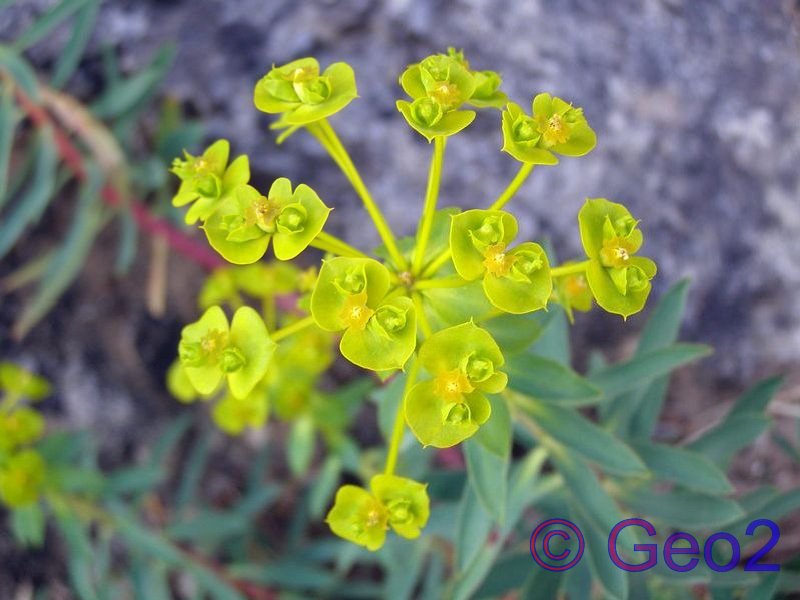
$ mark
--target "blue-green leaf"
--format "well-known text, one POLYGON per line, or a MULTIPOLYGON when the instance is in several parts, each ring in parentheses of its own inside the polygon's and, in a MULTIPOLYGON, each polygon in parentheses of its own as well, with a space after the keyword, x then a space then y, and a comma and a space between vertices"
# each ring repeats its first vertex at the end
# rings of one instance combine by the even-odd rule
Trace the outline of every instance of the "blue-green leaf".
POLYGON ((53 72, 50 85, 55 88, 61 88, 71 77, 78 65, 94 28, 100 4, 98 0, 82 0, 82 7, 76 16, 72 25, 70 38, 61 52, 53 72))
POLYGON ((595 403, 601 399, 601 393, 598 387, 594 386, 586 379, 577 374, 569 367, 553 360, 532 354, 527 353, 510 357, 504 368, 509 377, 509 386, 514 390, 541 400, 556 402, 565 406, 582 406, 595 403))

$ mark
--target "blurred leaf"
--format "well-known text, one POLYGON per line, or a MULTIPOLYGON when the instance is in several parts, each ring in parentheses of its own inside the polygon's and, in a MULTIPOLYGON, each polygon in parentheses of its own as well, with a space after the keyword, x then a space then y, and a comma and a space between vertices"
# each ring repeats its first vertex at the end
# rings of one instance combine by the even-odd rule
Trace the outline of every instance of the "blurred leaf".
POLYGON ((233 577, 260 584, 293 590, 317 590, 327 588, 335 582, 335 576, 328 570, 311 565, 306 561, 297 560, 277 559, 268 564, 233 564, 228 567, 228 573, 233 577))
POLYGON ((769 404, 782 385, 783 381, 783 377, 770 377, 759 382, 744 393, 736 402, 727 416, 727 418, 744 415, 755 415, 760 416, 765 413, 769 404))
POLYGON ((226 512, 209 509, 205 509, 186 519, 171 523, 166 531, 170 538, 180 542, 190 542, 209 545, 218 544, 225 540, 241 536, 252 526, 247 516, 230 512, 226 512))
POLYGON ((545 312, 541 311, 522 315, 516 315, 505 313, 499 316, 488 319, 481 324, 492 336, 501 348, 506 356, 525 351, 541 336, 550 320, 555 313, 553 311, 545 312))
POLYGON ((14 327, 14 334, 18 339, 22 337, 50 310, 62 293, 66 290, 77 275, 85 260, 103 221, 102 207, 98 206, 100 191, 103 183, 101 171, 91 163, 87 169, 88 178, 81 190, 78 204, 72 218, 72 223, 60 250, 49 266, 33 298, 26 306, 14 327))
POLYGON ((566 366, 570 365, 571 355, 569 336, 569 323, 563 310, 558 306, 551 306, 548 311, 551 315, 539 337, 530 349, 534 354, 547 358, 566 366))
POLYGON ((385 385, 376 389, 371 395, 377 405, 378 421, 379 428, 384 438, 388 443, 391 438, 396 415, 401 403, 406 380, 406 374, 400 373, 394 377, 385 385))
POLYGON ((38 222, 49 202, 53 199, 53 195, 56 185, 56 169, 58 160, 51 128, 44 127, 39 130, 35 144, 36 162, 35 171, 26 191, 17 201, 10 211, 9 215, 5 216, 0 223, 0 259, 4 256, 17 242, 27 227, 38 222))
POLYGON ((175 505, 176 511, 181 511, 190 506, 198 495, 198 489, 203 473, 206 468, 210 452, 211 438, 209 435, 199 435, 192 446, 191 451, 182 470, 182 475, 176 496, 175 505))
POLYGON ((712 528, 722 526, 732 522, 744 515, 743 510, 735 501, 706 494, 680 489, 660 493, 645 485, 623 487, 620 493, 620 499, 631 508, 634 513, 643 514, 662 521, 669 526, 690 528, 712 528))
POLYGON ((455 548, 456 554, 456 561, 458 572, 464 572, 469 564, 474 561, 485 545, 493 526, 493 520, 491 515, 484 507, 479 499, 473 486, 465 486, 459 506, 457 517, 456 540, 455 548))
POLYGON ((511 357, 505 365, 505 369, 509 376, 509 387, 517 391, 541 400, 557 402, 566 406, 582 406, 594 403, 601 399, 601 391, 567 366, 555 361, 532 354, 528 353, 511 357))
POLYGON ((640 336, 636 354, 641 355, 671 345, 677 339, 684 312, 689 282, 686 278, 673 285, 661 298, 649 315, 649 316, 640 336))
POLYGON ((724 495, 733 492, 733 488, 724 473, 702 454, 693 451, 661 444, 652 443, 647 441, 634 441, 630 444, 657 478, 670 481, 693 490, 719 495, 724 495))
POLYGON ((87 0, 59 0, 55 5, 42 15, 36 18, 32 24, 21 34, 14 40, 13 47, 17 52, 21 52, 48 36, 54 29, 78 10, 85 4, 87 0))
POLYGON ((130 212, 126 210, 120 210, 117 221, 120 233, 118 251, 114 268, 115 275, 124 275, 128 273, 134 261, 136 256, 138 237, 138 227, 130 212))
POLYGON ((761 580, 757 585, 749 589, 743 599, 744 600, 770 600, 775 597, 780 577, 780 573, 771 573, 762 575, 761 580))
POLYGON ((539 600, 543 598, 550 598, 554 599, 558 598, 558 593, 563 576, 562 572, 553 572, 543 569, 535 569, 526 579, 519 592, 519 600, 539 600))
POLYGON ((437 552, 431 552, 428 557, 427 563, 428 567, 419 596, 419 600, 439 600, 444 597, 445 567, 445 563, 441 553, 437 552))
POLYGON ((8 179, 10 167, 11 154, 14 138, 14 132, 19 120, 19 116, 14 103, 13 86, 4 83, 0 95, 0 208, 1 210, 7 198, 6 194, 8 187, 8 179))
POLYGON ((297 477, 304 475, 307 471, 310 465, 315 446, 315 432, 312 420, 308 416, 304 415, 293 422, 290 430, 287 448, 287 458, 292 474, 297 477))
POLYGON ((100 4, 99 0, 83 0, 81 7, 72 25, 70 38, 61 52, 53 72, 50 85, 56 88, 61 88, 70 78, 78 66, 94 28, 100 4))
POLYGON ((0 70, 8 74, 15 84, 19 86, 25 94, 32 102, 39 103, 41 99, 39 92, 39 87, 37 77, 34 70, 27 61, 6 45, 0 44, 0 70))
POLYGON ((54 507, 54 515, 59 529, 67 546, 67 553, 68 560, 67 565, 71 583, 79 598, 83 600, 99 600, 91 572, 92 557, 93 551, 91 543, 83 524, 65 507, 54 507))
POLYGON ((605 593, 604 598, 618 600, 626 600, 629 595, 628 573, 621 569, 610 560, 606 549, 608 545, 608 530, 600 529, 594 521, 587 516, 584 507, 573 502, 572 510, 577 520, 582 520, 586 524, 581 529, 585 539, 585 548, 583 560, 588 563, 595 580, 601 585, 605 593))
POLYGON ((342 469, 342 464, 339 456, 331 455, 326 458, 310 489, 309 508, 311 516, 316 519, 320 519, 331 503, 331 500, 340 480, 342 469))
POLYGON ((120 470, 108 476, 105 491, 109 495, 141 494, 151 490, 157 486, 163 481, 165 474, 162 467, 158 465, 145 465, 143 466, 136 466, 120 470))
POLYGON ((751 443, 769 428, 771 422, 767 417, 745 414, 741 414, 733 417, 728 416, 722 422, 706 432, 699 438, 690 443, 687 447, 705 455, 720 467, 726 468, 732 457, 740 450, 751 443))
POLYGON ((524 584, 526 576, 532 568, 533 561, 529 551, 522 552, 516 551, 506 553, 498 559, 485 579, 474 595, 474 599, 493 599, 502 598, 506 595, 517 590, 524 584))
POLYGON ((277 500, 281 493, 282 487, 276 484, 266 484, 252 490, 238 502, 234 509, 236 513, 250 519, 270 506, 277 500))
POLYGON ((168 580, 168 573, 163 565, 151 563, 137 553, 133 553, 131 560, 131 578, 133 585, 134 600, 165 600, 171 597, 168 580))
POLYGON ((165 429, 160 435, 153 445, 150 458, 151 464, 156 465, 164 464, 188 429, 191 423, 191 418, 187 413, 174 419, 165 429))
POLYGON ((184 149, 189 149, 199 146, 202 141, 205 132, 205 128, 201 122, 190 121, 182 124, 159 139, 156 151, 162 164, 170 165, 174 158, 182 155, 184 149))
POLYGON ((655 350, 636 356, 628 361, 615 364, 604 370, 589 377, 589 382, 600 388, 606 396, 611 397, 651 381, 676 369, 681 366, 707 356, 711 353, 711 349, 706 345, 677 343, 667 347, 655 350))
POLYGON ((174 47, 162 47, 156 54, 151 63, 133 75, 107 88, 99 100, 92 105, 91 109, 95 116, 101 119, 115 119, 135 110, 144 104, 161 81, 171 66, 174 55, 174 47))
POLYGON ((23 546, 37 547, 41 546, 44 540, 45 526, 45 520, 43 511, 39 504, 33 504, 17 508, 10 511, 10 524, 12 532, 19 543, 23 546))
POLYGON ((69 492, 90 496, 95 496, 101 494, 104 490, 106 483, 106 479, 100 471, 93 467, 84 467, 60 466, 58 467, 51 467, 48 472, 49 481, 59 490, 69 492))
POLYGON ((411 598, 423 567, 424 549, 424 544, 393 536, 388 539, 379 556, 385 571, 384 592, 382 597, 400 600, 411 598))
POLYGON ((463 450, 466 461, 469 480, 483 506, 501 524, 505 516, 508 468, 509 464, 507 457, 501 457, 491 451, 474 439, 468 439, 462 445, 463 450))
POLYGON ((492 407, 491 415, 488 421, 481 426, 475 434, 473 439, 487 449, 505 460, 509 459, 511 449, 513 432, 512 427, 512 419, 506 399, 499 395, 488 396, 492 407))
POLYGON ((619 474, 646 474, 646 467, 632 449, 623 442, 607 431, 597 426, 574 410, 561 407, 555 404, 543 402, 528 398, 519 398, 519 407, 530 416, 538 428, 554 439, 580 454, 585 458, 595 463, 608 472, 619 474))

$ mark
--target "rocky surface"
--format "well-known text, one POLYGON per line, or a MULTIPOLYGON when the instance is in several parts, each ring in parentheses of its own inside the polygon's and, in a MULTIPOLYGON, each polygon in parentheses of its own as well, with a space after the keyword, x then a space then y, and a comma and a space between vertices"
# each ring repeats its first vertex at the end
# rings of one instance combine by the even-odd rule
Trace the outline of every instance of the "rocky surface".
MULTIPOLYGON (((590 0, 528 0, 521 2, 482 0, 352 0, 301 2, 248 0, 159 2, 151 1, 106 2, 92 44, 116 46, 127 69, 142 65, 162 42, 175 42, 178 56, 164 88, 205 119, 212 135, 230 137, 236 151, 250 153, 260 183, 282 174, 312 184, 336 210, 331 219, 333 229, 364 247, 377 241, 346 182, 307 135, 297 134, 278 149, 267 129, 270 119, 251 107, 252 85, 271 65, 309 54, 326 63, 345 59, 356 68, 361 97, 333 121, 390 221, 404 234, 413 231, 424 191, 429 148, 402 120, 393 105, 401 92, 395 79, 407 63, 451 45, 464 48, 474 67, 500 69, 511 97, 524 103, 536 92, 549 91, 582 105, 600 140, 590 156, 538 169, 511 207, 519 214, 525 234, 550 238, 563 258, 580 251, 575 216, 585 196, 605 196, 628 204, 646 232, 646 252, 660 263, 656 293, 682 276, 694 279, 686 325, 687 337, 712 343, 719 349, 712 363, 716 376, 742 382, 763 371, 797 364, 800 353, 800 268, 800 46, 797 35, 798 5, 784 0, 696 2, 692 0, 621 0, 605 4, 590 0)), ((442 202, 487 205, 516 171, 513 159, 501 153, 498 113, 488 112, 448 146, 442 202)), ((0 19, 0 33, 5 38, 48 2, 30 0, 0 19)), ((599 316, 589 321, 588 333, 596 338, 616 322, 599 316)), ((47 63, 47 44, 33 57, 47 63)))

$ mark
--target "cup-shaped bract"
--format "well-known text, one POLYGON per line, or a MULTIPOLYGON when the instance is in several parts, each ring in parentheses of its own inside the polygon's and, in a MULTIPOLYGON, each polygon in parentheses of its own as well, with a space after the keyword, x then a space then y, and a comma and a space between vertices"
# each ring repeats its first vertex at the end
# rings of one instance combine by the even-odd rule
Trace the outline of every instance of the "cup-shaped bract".
POLYGON ((378 306, 362 328, 351 326, 343 334, 340 344, 341 354, 354 364, 375 371, 383 371, 402 369, 413 353, 416 346, 417 329, 415 309, 411 300, 406 297, 397 297, 383 302, 378 306))
POLYGON ((421 97, 410 102, 403 100, 398 100, 396 106, 411 127, 426 138, 430 143, 436 137, 445 137, 453 135, 464 129, 474 120, 476 112, 468 110, 458 110, 446 111, 437 100, 427 97, 421 97))
POLYGON ((657 268, 654 262, 648 258, 635 256, 643 242, 642 232, 638 228, 638 222, 623 204, 611 202, 604 198, 587 199, 578 216, 582 244, 589 260, 586 272, 587 282, 599 306, 608 311, 626 318, 642 309, 651 290, 650 280, 655 276, 657 268))
POLYGON ((217 426, 228 435, 239 435, 248 427, 254 429, 260 428, 266 423, 269 412, 269 404, 267 395, 261 386, 257 386, 252 392, 242 398, 237 398, 230 393, 214 405, 212 412, 212 417, 217 426))
POLYGON ((450 248, 452 253, 454 266, 461 277, 469 281, 482 278, 486 271, 485 258, 488 249, 499 245, 506 246, 511 243, 518 233, 518 226, 516 218, 507 211, 472 209, 453 216, 451 221, 450 238, 450 248))
POLYGON ((426 524, 430 515, 429 500, 425 485, 411 479, 394 475, 378 474, 373 477, 370 482, 370 487, 373 494, 386 509, 388 514, 388 525, 400 536, 409 539, 417 538, 426 524))
POLYGON ((51 392, 51 387, 48 381, 42 377, 30 372, 16 364, 9 362, 0 362, 0 391, 4 391, 8 394, 18 398, 24 398, 30 401, 38 401, 48 396, 51 392))
POLYGON ((559 98, 543 93, 536 96, 532 103, 532 115, 527 115, 520 106, 510 102, 502 114, 502 127, 504 142, 502 149, 521 162, 531 164, 554 165, 559 162, 555 154, 567 156, 582 156, 592 150, 596 144, 596 136, 586 120, 581 108, 577 108, 559 98))
POLYGON ((230 392, 235 397, 241 399, 247 397, 266 373, 275 350, 276 344, 270 337, 266 326, 260 315, 252 307, 245 306, 240 308, 235 312, 231 323, 229 339, 230 345, 228 350, 235 349, 234 363, 241 357, 241 364, 233 364, 232 369, 227 373, 230 392))
POLYGON ((487 297, 494 306, 505 312, 515 314, 524 314, 545 308, 552 293, 553 286, 548 259, 544 250, 538 243, 526 242, 508 250, 500 246, 488 249, 485 262, 494 268, 488 268, 483 281, 483 287, 487 297))
POLYGON ((0 451, 8 452, 20 447, 34 442, 40 438, 44 432, 45 426, 44 420, 40 413, 27 407, 21 407, 8 412, 0 413, 0 451))
POLYGON ((306 125, 325 118, 339 111, 357 97, 355 75, 352 68, 344 62, 333 63, 321 73, 317 60, 309 57, 296 60, 279 67, 274 67, 256 83, 254 91, 254 105, 261 111, 272 114, 282 114, 281 122, 287 126, 299 126, 306 125))
POLYGON ((390 274, 386 267, 375 259, 361 258, 336 257, 323 262, 311 299, 311 313, 318 326, 325 330, 334 332, 344 330, 350 327, 364 328, 376 309, 380 304, 390 287, 390 274))
POLYGON ((480 71, 472 70, 469 63, 464 54, 463 50, 457 50, 452 47, 448 47, 447 56, 456 61, 463 67, 470 72, 474 81, 474 87, 473 92, 468 101, 469 104, 481 108, 502 108, 508 102, 508 98, 506 94, 499 89, 502 83, 502 78, 497 72, 488 70, 480 71))
POLYGON ((40 454, 34 450, 26 449, 12 455, 0 467, 0 501, 13 508, 29 505, 37 501, 45 483, 45 463, 40 454))
POLYGON ((210 394, 216 390, 224 376, 221 366, 222 353, 228 345, 229 331, 229 323, 223 310, 218 306, 212 306, 204 312, 199 320, 183 328, 179 345, 179 358, 188 379, 197 392, 204 395, 210 394))
POLYGON ((274 181, 266 197, 250 185, 239 186, 233 195, 224 199, 203 226, 210 244, 229 262, 240 265, 252 264, 263 257, 272 238, 276 257, 280 260, 289 260, 301 253, 322 230, 331 209, 327 207, 312 189, 301 183, 293 192, 289 179, 280 178, 274 181))
POLYGON ((234 193, 239 187, 248 183, 250 178, 249 159, 246 155, 241 155, 231 162, 225 171, 217 197, 205 196, 201 197, 189 207, 184 219, 186 224, 193 224, 199 221, 205 222, 218 206, 220 201, 234 193))
POLYGON ((172 201, 173 205, 179 207, 194 201, 201 197, 218 198, 221 192, 222 181, 228 162, 230 147, 228 140, 220 139, 211 144, 200 156, 194 156, 184 151, 184 159, 174 158, 171 170, 181 181, 179 189, 172 201))
MULTIPOLYGON (((554 282, 553 299, 563 307, 570 323, 574 322, 574 311, 587 312, 591 309, 593 297, 585 272, 579 272, 565 275, 556 278, 554 282)), ((570 266, 576 264, 575 261, 568 261, 562 266, 570 266)))
POLYGON ((181 403, 188 404, 193 402, 201 397, 189 379, 187 375, 184 367, 179 360, 175 360, 168 369, 166 379, 166 383, 167 389, 171 395, 181 403))
POLYGON ((473 435, 491 414, 491 406, 483 393, 500 393, 507 385, 507 375, 498 369, 504 364, 503 355, 498 345, 489 333, 472 322, 468 322, 436 332, 422 344, 419 354, 420 363, 434 378, 414 385, 405 400, 404 409, 407 423, 422 444, 438 447, 450 447, 473 435))
POLYGON ((365 547, 372 551, 378 550, 384 543, 388 526, 389 510, 372 494, 363 488, 353 485, 344 485, 337 491, 333 506, 326 517, 326 521, 334 533, 344 539, 365 547))

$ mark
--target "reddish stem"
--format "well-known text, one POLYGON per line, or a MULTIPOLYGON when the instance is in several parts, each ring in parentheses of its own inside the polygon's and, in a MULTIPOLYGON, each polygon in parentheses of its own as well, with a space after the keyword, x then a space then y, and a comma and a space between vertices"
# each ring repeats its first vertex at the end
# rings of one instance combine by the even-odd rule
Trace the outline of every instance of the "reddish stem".
MULTIPOLYGON (((138 227, 143 231, 150 234, 163 237, 174 250, 209 271, 224 266, 224 262, 205 245, 199 243, 174 226, 168 221, 153 214, 146 205, 139 201, 131 199, 126 202, 138 227)), ((55 145, 62 159, 78 180, 85 181, 86 173, 82 154, 63 129, 56 124, 44 108, 34 103, 17 87, 15 91, 19 103, 29 118, 39 127, 50 126, 53 132, 55 145)), ((111 206, 119 206, 124 203, 122 195, 115 187, 106 184, 100 193, 104 201, 111 206)))

